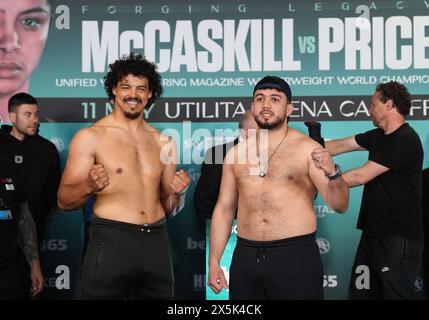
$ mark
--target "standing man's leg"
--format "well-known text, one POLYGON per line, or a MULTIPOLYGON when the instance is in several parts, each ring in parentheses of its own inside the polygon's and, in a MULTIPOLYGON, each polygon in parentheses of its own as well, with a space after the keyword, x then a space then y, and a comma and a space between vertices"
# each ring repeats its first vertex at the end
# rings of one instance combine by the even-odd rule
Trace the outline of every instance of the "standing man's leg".
POLYGON ((393 236, 388 236, 384 237, 380 237, 375 246, 375 258, 377 262, 378 270, 382 285, 383 299, 390 300, 394 300, 398 299, 405 300, 420 300, 425 298, 425 294, 422 259, 423 246, 423 242, 419 240, 407 239, 403 237, 393 236))
POLYGON ((0 261, 0 300, 28 300, 30 296, 30 289, 31 285, 30 278, 30 269, 22 251, 18 248, 17 254, 14 260, 10 261, 0 261))
POLYGON ((127 230, 120 229, 121 223, 110 220, 95 218, 92 222, 90 228, 90 237, 82 269, 81 285, 82 293, 82 298, 91 300, 98 299, 124 299, 130 285, 132 273, 134 269, 134 261, 138 258, 134 254, 130 252, 130 247, 135 246, 135 242, 129 239, 127 230))
POLYGON ((230 268, 229 291, 229 300, 243 300, 266 299, 266 297, 262 283, 262 266, 261 268, 262 257, 257 242, 237 237, 237 244, 233 254, 230 268))
POLYGON ((350 300, 377 300, 382 299, 381 284, 380 280, 377 275, 376 269, 374 268, 371 256, 371 243, 376 240, 373 240, 369 237, 362 235, 358 246, 353 266, 349 285, 348 298, 350 300))
POLYGON ((263 282, 268 299, 281 300, 324 300, 323 283, 323 268, 318 245, 317 245, 314 232, 311 234, 297 236, 281 240, 271 241, 271 244, 267 247, 262 256, 264 258, 263 265, 264 265, 263 282))
POLYGON ((145 226, 141 236, 142 243, 135 247, 135 256, 140 258, 139 264, 140 268, 139 274, 130 291, 127 296, 127 299, 134 300, 141 300, 145 299, 156 300, 169 300, 173 299, 174 287, 173 289, 174 281, 173 268, 170 243, 167 231, 166 220, 162 219, 161 221, 145 226))

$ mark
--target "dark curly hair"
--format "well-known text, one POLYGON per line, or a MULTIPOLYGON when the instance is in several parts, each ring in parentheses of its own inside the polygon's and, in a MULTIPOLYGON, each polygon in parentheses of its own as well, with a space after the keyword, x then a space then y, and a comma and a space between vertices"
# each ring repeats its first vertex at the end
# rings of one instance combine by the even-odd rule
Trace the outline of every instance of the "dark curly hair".
POLYGON ((112 91, 112 90, 122 79, 130 74, 137 77, 146 77, 149 82, 149 88, 152 92, 152 96, 149 100, 147 105, 150 105, 156 101, 162 95, 163 91, 160 74, 157 71, 157 66, 153 63, 149 62, 142 54, 131 53, 128 55, 123 55, 122 58, 109 65, 109 71, 104 78, 104 87, 110 100, 116 98, 112 91))
POLYGON ((403 85, 395 81, 390 81, 390 82, 378 84, 376 88, 376 92, 380 92, 379 100, 384 103, 391 99, 393 102, 394 106, 397 110, 403 117, 407 117, 410 111, 411 105, 411 96, 407 88, 403 85))

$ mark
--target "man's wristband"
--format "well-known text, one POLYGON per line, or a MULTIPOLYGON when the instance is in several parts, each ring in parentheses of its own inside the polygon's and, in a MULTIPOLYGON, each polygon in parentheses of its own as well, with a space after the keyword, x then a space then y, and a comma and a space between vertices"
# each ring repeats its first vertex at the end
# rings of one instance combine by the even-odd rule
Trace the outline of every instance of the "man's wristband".
POLYGON ((342 175, 342 171, 340 166, 337 164, 335 164, 335 171, 333 175, 329 176, 325 175, 325 177, 329 180, 334 180, 338 178, 342 175))

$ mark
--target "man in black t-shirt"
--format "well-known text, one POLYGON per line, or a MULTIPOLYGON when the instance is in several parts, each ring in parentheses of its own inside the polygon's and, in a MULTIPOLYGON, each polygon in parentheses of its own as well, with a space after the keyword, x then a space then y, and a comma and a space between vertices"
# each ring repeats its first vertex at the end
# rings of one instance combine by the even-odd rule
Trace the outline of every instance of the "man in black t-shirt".
POLYGON ((422 180, 423 148, 419 137, 405 120, 411 108, 411 98, 405 86, 393 81, 378 85, 372 98, 369 112, 374 124, 377 128, 354 136, 326 142, 326 146, 332 155, 336 155, 351 151, 364 150, 369 151, 368 161, 360 167, 347 172, 342 176, 350 188, 365 184, 357 227, 363 231, 356 255, 349 288, 349 299, 420 299, 425 297, 424 291, 422 263, 423 237, 422 208, 422 180))
POLYGON ((27 203, 24 199, 21 189, 18 183, 18 175, 14 163, 5 157, 0 156, 0 300, 9 299, 27 299, 30 290, 29 283, 30 278, 32 283, 31 291, 34 295, 38 294, 43 288, 43 277, 40 266, 35 225, 27 203))

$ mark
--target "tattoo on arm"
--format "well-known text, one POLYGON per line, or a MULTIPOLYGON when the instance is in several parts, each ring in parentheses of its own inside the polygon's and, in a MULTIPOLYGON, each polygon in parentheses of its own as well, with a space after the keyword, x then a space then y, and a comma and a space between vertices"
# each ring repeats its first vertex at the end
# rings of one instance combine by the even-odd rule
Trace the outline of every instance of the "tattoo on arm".
POLYGON ((36 228, 34 221, 27 202, 23 202, 20 206, 19 225, 19 231, 18 242, 28 262, 31 263, 35 259, 39 259, 36 228))

